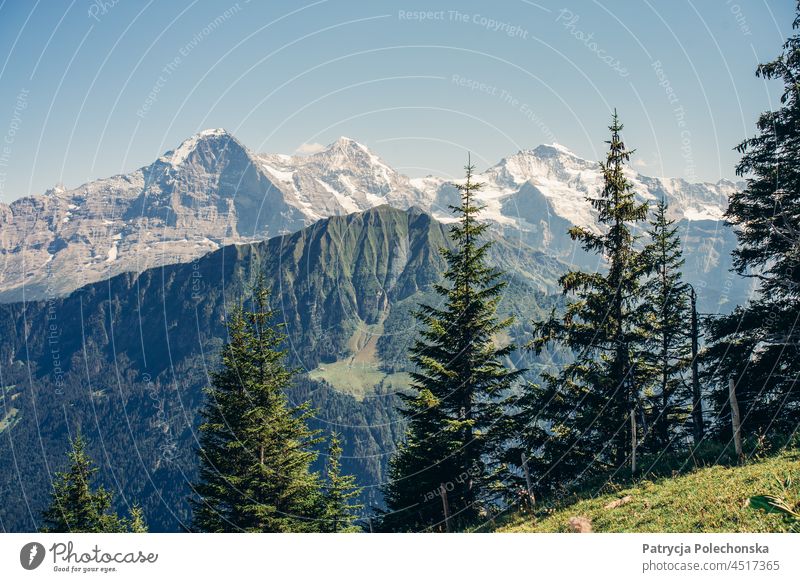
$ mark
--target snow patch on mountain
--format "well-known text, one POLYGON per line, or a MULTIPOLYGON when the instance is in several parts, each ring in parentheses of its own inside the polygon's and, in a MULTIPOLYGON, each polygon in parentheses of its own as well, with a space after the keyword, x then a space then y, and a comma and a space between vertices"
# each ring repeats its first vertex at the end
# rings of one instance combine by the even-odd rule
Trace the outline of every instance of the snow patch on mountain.
POLYGON ((262 164, 263 168, 271 175, 275 177, 279 180, 283 182, 289 183, 293 182, 294 171, 286 171, 277 169, 272 167, 267 164, 262 164))

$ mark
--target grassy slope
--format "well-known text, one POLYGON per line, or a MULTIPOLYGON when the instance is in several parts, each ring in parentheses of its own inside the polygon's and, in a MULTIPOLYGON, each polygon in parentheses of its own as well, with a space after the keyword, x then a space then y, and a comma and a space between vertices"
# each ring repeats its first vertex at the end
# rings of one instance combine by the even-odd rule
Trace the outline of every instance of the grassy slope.
POLYGON ((340 360, 332 363, 320 364, 316 369, 309 371, 309 379, 327 381, 334 389, 353 396, 356 400, 361 401, 380 387, 383 393, 393 393, 406 390, 410 383, 410 376, 406 373, 388 373, 381 369, 381 363, 377 350, 377 342, 383 331, 383 318, 377 325, 366 325, 361 323, 348 344, 352 355, 345 360, 340 360))
POLYGON ((752 462, 742 467, 730 467, 716 466, 700 469, 685 475, 655 481, 645 481, 616 493, 602 495, 564 506, 540 516, 516 514, 499 532, 567 532, 570 517, 579 516, 591 519, 594 532, 776 532, 787 531, 787 527, 777 515, 769 515, 748 507, 749 496, 767 493, 784 496, 791 504, 800 502, 800 451, 794 450, 763 460, 752 462), (629 502, 613 509, 605 509, 606 505, 627 495, 632 498, 629 502), (792 476, 793 485, 790 492, 786 495, 779 482, 792 476))
POLYGON ((313 380, 323 380, 327 382, 337 391, 351 395, 358 401, 363 401, 365 397, 375 393, 376 389, 381 388, 381 393, 394 393, 407 389, 411 380, 407 373, 394 373, 388 374, 379 368, 379 364, 370 362, 352 362, 352 357, 347 360, 324 364, 309 372, 308 377, 313 380))

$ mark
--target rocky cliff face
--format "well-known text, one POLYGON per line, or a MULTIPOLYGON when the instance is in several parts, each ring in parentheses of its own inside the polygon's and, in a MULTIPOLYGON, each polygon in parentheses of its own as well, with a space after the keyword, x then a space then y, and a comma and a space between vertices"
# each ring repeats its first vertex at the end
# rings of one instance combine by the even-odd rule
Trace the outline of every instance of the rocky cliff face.
POLYGON ((131 173, 92 182, 71 190, 55 188, 40 196, 20 199, 0 210, 0 265, 0 300, 27 300, 66 294, 83 285, 129 271, 140 272, 151 267, 186 261, 229 243, 249 238, 264 238, 286 231, 296 230, 306 224, 302 213, 284 202, 281 192, 257 166, 248 151, 234 138, 222 130, 210 130, 194 136, 150 165, 131 173))

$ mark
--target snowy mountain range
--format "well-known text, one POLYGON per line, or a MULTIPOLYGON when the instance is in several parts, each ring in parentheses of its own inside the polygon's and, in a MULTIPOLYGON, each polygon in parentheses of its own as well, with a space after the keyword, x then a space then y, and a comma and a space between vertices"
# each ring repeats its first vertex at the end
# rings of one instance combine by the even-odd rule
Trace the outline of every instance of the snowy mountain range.
MULTIPOLYGON (((325 217, 363 211, 384 204, 403 209, 418 207, 444 222, 452 220, 447 206, 457 200, 457 191, 447 180, 434 176, 412 179, 399 173, 361 143, 343 136, 321 152, 306 156, 253 153, 223 128, 197 133, 149 165, 128 174, 93 181, 73 189, 56 187, 41 195, 21 198, 8 205, 0 204, 0 301, 32 300, 65 295, 79 287, 127 271, 140 272, 151 267, 189 261, 225 245, 263 239, 299 229, 325 217)), ((483 218, 494 223, 496 231, 519 239, 538 250, 575 262, 575 250, 565 231, 571 225, 594 226, 593 211, 586 198, 598 193, 602 180, 598 163, 580 158, 562 146, 553 144, 517 152, 481 173, 477 179, 485 184, 477 198, 485 207, 483 218)), ((685 228, 685 243, 698 253, 698 271, 724 270, 732 236, 720 223, 730 194, 740 185, 724 180, 713 184, 644 176, 631 170, 630 177, 639 196, 647 201, 666 197, 672 214, 685 228)))

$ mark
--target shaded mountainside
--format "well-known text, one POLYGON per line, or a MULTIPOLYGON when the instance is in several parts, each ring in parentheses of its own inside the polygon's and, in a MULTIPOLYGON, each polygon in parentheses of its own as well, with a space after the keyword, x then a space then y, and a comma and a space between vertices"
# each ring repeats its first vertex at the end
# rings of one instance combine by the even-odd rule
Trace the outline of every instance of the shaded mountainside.
MULTIPOLYGON (((141 503, 154 531, 177 531, 190 519, 186 499, 195 475, 196 415, 210 370, 215 369, 225 334, 226 311, 249 290, 257 272, 263 273, 272 292, 272 303, 285 327, 290 362, 302 371, 291 397, 295 401, 309 400, 320 410, 314 426, 343 433, 345 444, 344 465, 365 487, 364 499, 369 505, 381 502, 377 488, 402 428, 397 422, 393 392, 407 385, 405 349, 415 334, 411 311, 420 299, 432 298, 430 290, 445 266, 438 248, 449 243, 445 227, 420 210, 399 211, 383 205, 363 213, 326 219, 300 231, 261 242, 224 247, 192 262, 151 269, 139 274, 124 273, 106 281, 82 287, 67 297, 32 303, 0 304, 0 486, 0 530, 29 531, 38 527, 54 471, 63 467, 68 432, 79 427, 89 442, 90 453, 102 467, 102 481, 117 494, 119 504, 141 503)), ((494 263, 511 271, 501 310, 530 318, 564 266, 519 244, 499 243, 492 252, 494 263)), ((507 342, 524 333, 524 321, 513 330, 507 342)))

